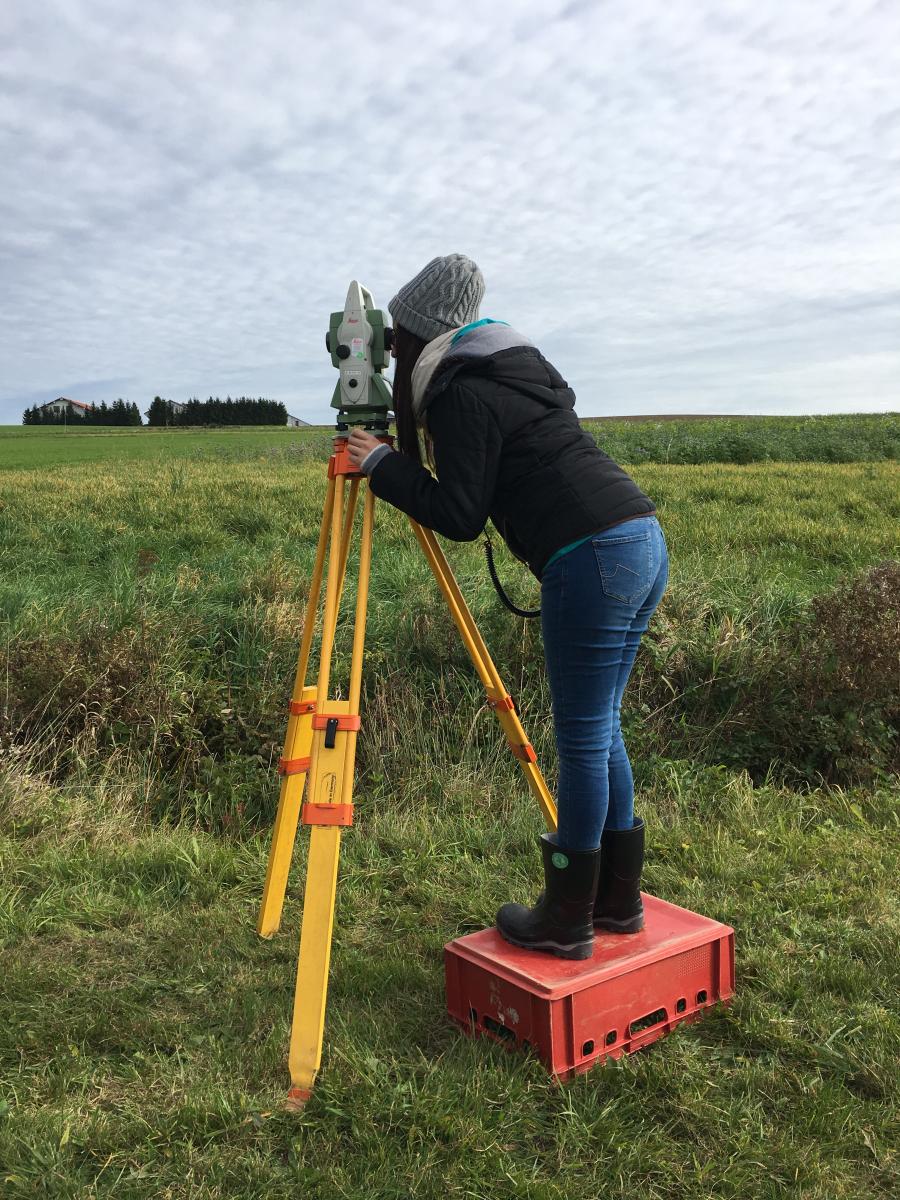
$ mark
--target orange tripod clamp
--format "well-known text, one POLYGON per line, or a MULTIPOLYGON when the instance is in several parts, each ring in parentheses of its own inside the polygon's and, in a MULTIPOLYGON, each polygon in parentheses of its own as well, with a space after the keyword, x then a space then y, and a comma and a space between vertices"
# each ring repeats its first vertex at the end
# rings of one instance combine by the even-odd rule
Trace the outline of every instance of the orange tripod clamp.
MULTIPOLYGON (((328 463, 328 477, 345 476, 351 478, 363 478, 362 474, 352 462, 349 455, 347 435, 338 435, 334 441, 334 450, 328 463)), ((378 441, 393 447, 395 441, 391 435, 385 434, 376 436, 378 441)))

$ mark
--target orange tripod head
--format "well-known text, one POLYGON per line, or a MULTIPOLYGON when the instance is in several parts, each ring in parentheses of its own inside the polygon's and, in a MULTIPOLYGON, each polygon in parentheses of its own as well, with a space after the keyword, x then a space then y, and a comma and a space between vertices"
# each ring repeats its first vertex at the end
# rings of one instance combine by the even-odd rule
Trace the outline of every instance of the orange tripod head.
MULTIPOLYGON (((340 432, 334 439, 334 450, 329 461, 328 470, 328 477, 345 476, 352 478, 363 478, 362 474, 352 462, 349 455, 348 446, 348 437, 340 432)), ((377 440, 391 446, 394 446, 394 437, 388 434, 376 434, 377 440)))

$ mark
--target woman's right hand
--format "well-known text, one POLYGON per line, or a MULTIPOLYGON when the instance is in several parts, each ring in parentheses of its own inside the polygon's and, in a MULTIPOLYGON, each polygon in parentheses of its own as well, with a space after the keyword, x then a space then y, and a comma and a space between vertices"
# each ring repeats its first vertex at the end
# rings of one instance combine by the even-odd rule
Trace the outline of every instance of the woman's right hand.
POLYGON ((349 433, 348 444, 348 456, 355 467, 359 468, 362 462, 373 449, 382 444, 380 440, 371 434, 355 426, 349 433))

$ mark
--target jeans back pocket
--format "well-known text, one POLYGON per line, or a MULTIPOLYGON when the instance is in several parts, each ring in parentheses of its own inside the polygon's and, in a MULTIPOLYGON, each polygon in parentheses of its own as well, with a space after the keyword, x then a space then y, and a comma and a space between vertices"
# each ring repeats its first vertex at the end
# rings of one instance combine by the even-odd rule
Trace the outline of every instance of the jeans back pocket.
POLYGON ((600 535, 592 540, 604 594, 608 597, 630 605, 639 605, 648 594, 653 582, 651 531, 647 530, 637 534, 610 536, 600 535))

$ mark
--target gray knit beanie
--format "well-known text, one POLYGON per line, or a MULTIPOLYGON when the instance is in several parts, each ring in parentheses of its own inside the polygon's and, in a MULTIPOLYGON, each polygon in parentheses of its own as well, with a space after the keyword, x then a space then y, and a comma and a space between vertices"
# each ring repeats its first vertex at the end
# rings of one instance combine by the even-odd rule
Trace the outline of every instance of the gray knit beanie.
POLYGON ((451 254, 434 258, 411 280, 400 289, 388 306, 394 322, 428 342, 448 331, 468 324, 478 319, 478 310, 485 291, 484 277, 477 266, 467 255, 451 254))

